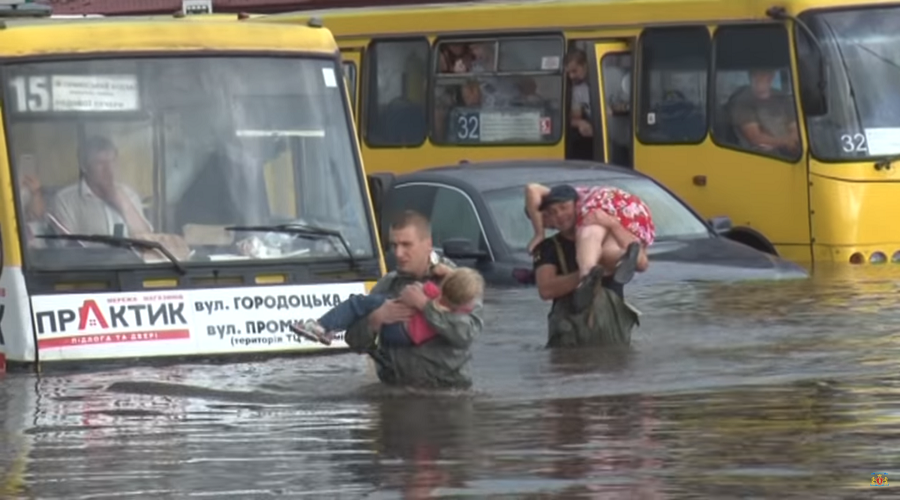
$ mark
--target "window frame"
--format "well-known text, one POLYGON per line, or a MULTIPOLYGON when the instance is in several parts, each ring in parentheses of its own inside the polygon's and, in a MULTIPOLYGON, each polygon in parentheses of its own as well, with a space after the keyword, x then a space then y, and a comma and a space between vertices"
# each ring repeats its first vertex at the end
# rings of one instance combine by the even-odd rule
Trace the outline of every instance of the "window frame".
POLYGON ((781 27, 784 31, 788 54, 788 59, 793 62, 792 52, 795 50, 791 42, 791 36, 786 25, 780 22, 756 22, 752 23, 734 23, 717 25, 711 37, 711 53, 708 92, 708 132, 711 142, 720 148, 773 160, 793 165, 800 161, 803 157, 805 150, 800 122, 806 116, 801 116, 801 109, 797 103, 799 88, 793 63, 788 66, 790 84, 794 91, 791 101, 797 122, 798 133, 800 136, 801 148, 796 156, 790 157, 760 150, 744 148, 737 144, 730 144, 717 137, 716 130, 718 111, 718 90, 717 71, 718 37, 723 30, 734 29, 738 31, 761 27, 781 27))
POLYGON ((366 56, 362 58, 362 76, 360 92, 360 129, 362 141, 368 149, 419 148, 429 141, 428 113, 429 101, 426 94, 425 107, 425 114, 426 126, 423 130, 421 141, 417 143, 399 144, 384 144, 371 142, 369 136, 373 105, 376 109, 378 105, 377 78, 378 63, 377 58, 377 44, 384 43, 415 42, 419 43, 424 42, 427 46, 425 74, 427 81, 427 88, 431 89, 431 80, 429 70, 432 66, 432 45, 427 36, 418 36, 396 37, 373 37, 362 50, 366 56))
POLYGON ((352 77, 348 83, 350 88, 348 89, 350 93, 349 97, 350 99, 350 107, 355 111, 356 100, 357 96, 358 76, 358 69, 354 60, 341 60, 341 68, 343 72, 347 67, 351 68, 352 77))
POLYGON ((710 133, 710 119, 709 115, 710 101, 709 85, 712 72, 713 38, 709 30, 709 26, 704 24, 687 24, 683 25, 650 26, 643 29, 637 39, 634 64, 634 74, 637 78, 632 99, 637 112, 633 116, 635 126, 633 133, 635 140, 640 144, 646 146, 672 146, 699 145, 705 142, 710 133), (645 135, 645 117, 649 111, 649 80, 645 79, 650 72, 645 51, 647 36, 652 34, 681 31, 685 32, 689 30, 705 32, 708 44, 708 52, 706 56, 706 95, 701 107, 703 111, 706 133, 697 140, 680 142, 671 140, 661 141, 649 140, 645 135))
MULTIPOLYGON (((396 184, 391 187, 391 199, 395 196, 397 191, 406 187, 431 187, 436 189, 446 189, 457 192, 467 200, 477 220, 482 239, 484 240, 489 259, 493 262, 495 261, 495 253, 485 225, 484 219, 478 209, 477 205, 470 195, 464 190, 459 187, 447 183, 432 181, 411 181, 400 184, 396 184)), ((431 208, 431 213, 423 214, 431 223, 434 209, 434 201, 432 201, 431 208)), ((435 249, 443 249, 436 245, 435 249)), ((473 242, 477 245, 480 242, 473 242)))
MULTIPOLYGON (((569 42, 562 31, 538 31, 534 32, 510 32, 486 35, 478 33, 443 35, 437 36, 433 41, 430 54, 429 79, 427 102, 427 117, 428 139, 434 146, 451 148, 514 147, 550 147, 557 146, 565 139, 568 116, 566 112, 568 92, 567 78, 565 72, 565 59, 569 42), (434 128, 435 90, 439 79, 438 75, 439 55, 440 46, 445 43, 469 43, 483 41, 520 40, 533 40, 543 38, 556 38, 561 42, 560 67, 558 71, 561 82, 560 90, 559 131, 552 142, 542 142, 458 143, 437 140, 434 128)), ((538 75, 536 71, 536 76, 546 76, 553 73, 542 73, 538 75)))

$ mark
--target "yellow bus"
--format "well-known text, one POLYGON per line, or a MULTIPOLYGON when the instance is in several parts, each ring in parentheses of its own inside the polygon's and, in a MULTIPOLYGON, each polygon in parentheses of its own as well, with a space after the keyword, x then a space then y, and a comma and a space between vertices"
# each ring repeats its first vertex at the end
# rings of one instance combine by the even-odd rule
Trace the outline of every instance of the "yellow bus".
POLYGON ((900 263, 900 221, 889 216, 900 194, 900 174, 891 161, 900 150, 900 98, 892 88, 900 86, 900 40, 893 30, 900 18, 900 2, 882 0, 603 0, 453 3, 441 5, 323 10, 264 16, 268 22, 302 23, 315 16, 336 35, 355 100, 363 155, 368 172, 401 172, 460 161, 524 158, 587 158, 631 166, 659 180, 707 217, 727 215, 734 225, 729 237, 798 262, 900 263))
POLYGON ((386 272, 345 86, 342 82, 340 52, 330 31, 316 26, 282 26, 201 16, 54 19, 31 3, 32 10, 0 5, 0 43, 3 121, 0 127, 0 235, 2 239, 2 272, 0 276, 0 356, 13 368, 140 358, 282 354, 346 348, 342 341, 327 347, 297 339, 288 327, 295 321, 319 315, 351 294, 362 293, 386 272))

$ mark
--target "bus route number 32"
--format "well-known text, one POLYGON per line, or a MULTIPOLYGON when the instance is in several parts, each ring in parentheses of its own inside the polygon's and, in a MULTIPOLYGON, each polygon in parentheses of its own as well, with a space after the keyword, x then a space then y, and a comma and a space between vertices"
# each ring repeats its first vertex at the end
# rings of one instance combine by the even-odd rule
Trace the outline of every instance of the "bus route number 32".
POLYGON ((841 147, 844 153, 867 153, 868 151, 866 136, 861 133, 856 133, 854 134, 842 134, 840 137, 841 147))
POLYGON ((456 136, 459 141, 480 141, 480 113, 465 113, 457 116, 456 125, 456 136))

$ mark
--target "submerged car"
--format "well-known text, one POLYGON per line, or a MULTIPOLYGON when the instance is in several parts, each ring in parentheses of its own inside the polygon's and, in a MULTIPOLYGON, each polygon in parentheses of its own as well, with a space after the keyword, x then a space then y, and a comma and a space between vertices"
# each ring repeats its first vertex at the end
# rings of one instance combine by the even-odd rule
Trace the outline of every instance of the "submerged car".
MULTIPOLYGON (((706 221, 684 202, 652 178, 632 170, 594 162, 565 160, 515 160, 500 162, 462 163, 457 165, 427 169, 404 175, 374 174, 369 176, 384 247, 388 250, 388 227, 391 214, 411 209, 419 212, 431 219, 434 247, 458 264, 478 269, 489 283, 496 286, 513 285, 533 282, 532 259, 526 250, 534 231, 524 211, 524 187, 529 183, 538 183, 548 186, 559 184, 617 187, 641 197, 651 209, 657 233, 655 242, 647 249, 652 264, 647 272, 637 275, 636 280, 704 280, 791 279, 808 277, 807 271, 799 265, 729 239, 725 236, 731 228, 731 221, 725 216, 706 221)), ((388 267, 393 268, 392 255, 388 252, 388 267)))

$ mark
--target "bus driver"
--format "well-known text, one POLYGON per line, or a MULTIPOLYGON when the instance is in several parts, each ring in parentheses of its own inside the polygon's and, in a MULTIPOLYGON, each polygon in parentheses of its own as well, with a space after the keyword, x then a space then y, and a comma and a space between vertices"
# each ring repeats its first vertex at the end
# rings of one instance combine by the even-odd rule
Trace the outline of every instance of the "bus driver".
POLYGON ((140 197, 133 189, 115 180, 118 152, 114 144, 106 137, 96 136, 88 139, 81 145, 79 157, 79 181, 60 190, 55 197, 48 218, 58 232, 71 234, 110 235, 157 241, 166 247, 179 259, 187 258, 190 250, 181 236, 166 234, 153 234, 153 227, 144 215, 140 197), (116 234, 116 226, 121 227, 121 234, 116 234))

